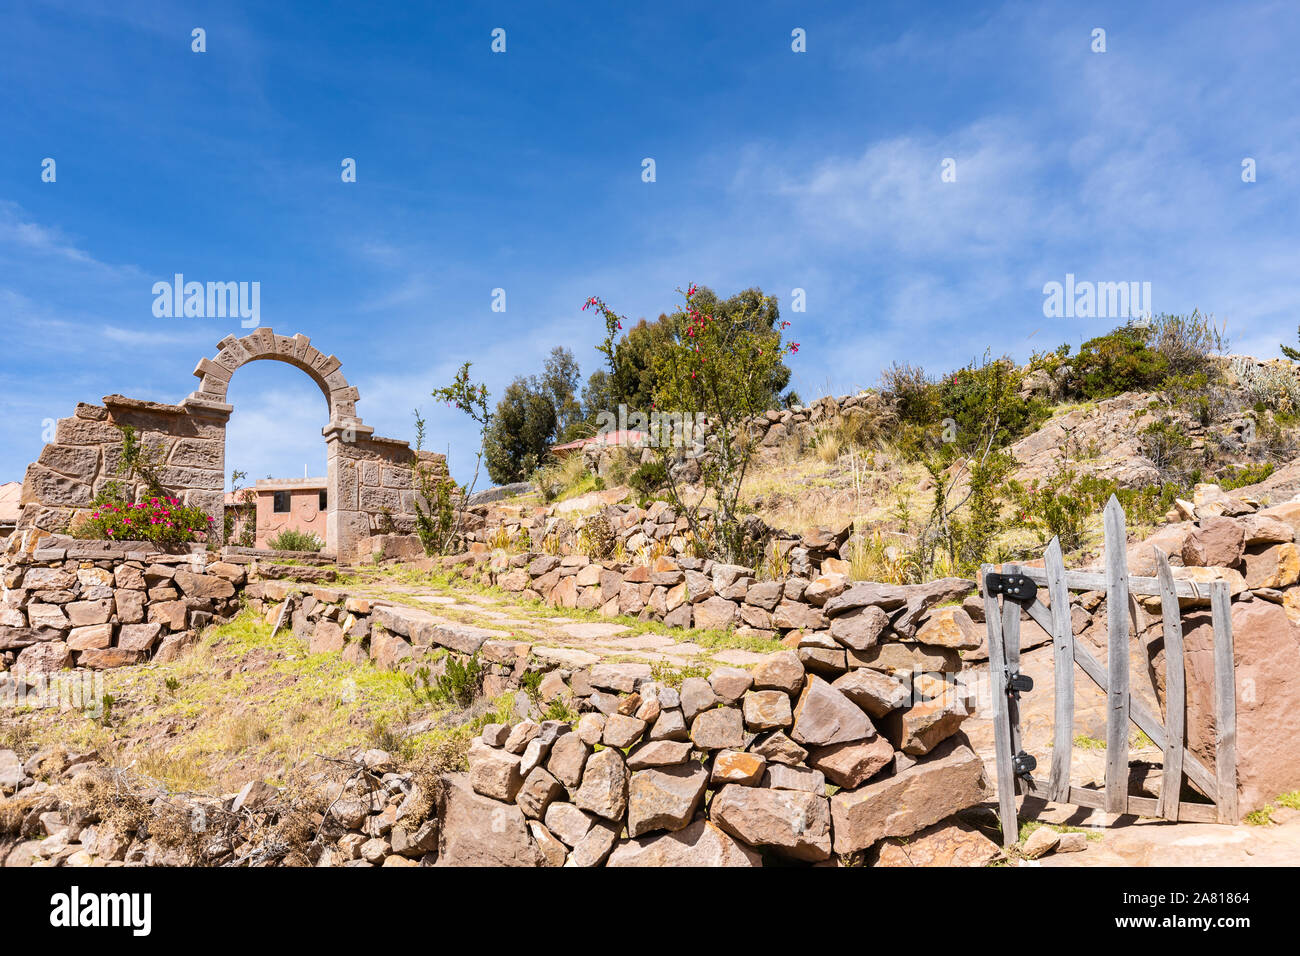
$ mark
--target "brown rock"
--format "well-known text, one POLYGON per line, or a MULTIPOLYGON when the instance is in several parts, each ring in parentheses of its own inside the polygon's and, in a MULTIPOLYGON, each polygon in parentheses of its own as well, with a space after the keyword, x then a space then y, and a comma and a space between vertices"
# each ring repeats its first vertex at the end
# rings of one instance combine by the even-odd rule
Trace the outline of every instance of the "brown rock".
POLYGON ((513 802, 523 783, 520 771, 520 757, 504 750, 489 747, 476 738, 471 744, 468 756, 470 785, 476 792, 500 801, 513 802))
POLYGON ((445 777, 439 817, 441 840, 436 866, 542 866, 545 859, 532 841, 522 811, 516 806, 499 802, 475 793, 460 774, 445 777))
POLYGON ((777 651, 759 661, 752 670, 753 686, 754 690, 780 690, 792 695, 799 692, 804 682, 804 669, 798 658, 797 651, 777 651))
POLYGON ((724 598, 715 596, 693 604, 694 628, 706 630, 731 628, 737 616, 737 607, 735 603, 724 598))
POLYGON ((995 842, 973 827, 959 822, 951 823, 943 822, 927 828, 905 839, 889 838, 879 844, 873 866, 886 867, 983 867, 1001 857, 1001 850, 995 842))
POLYGON ((575 845, 566 866, 592 867, 601 865, 608 857, 618 838, 621 825, 604 820, 596 820, 589 832, 575 845))
POLYGON ((516 802, 526 816, 533 819, 541 819, 550 803, 565 793, 564 788, 558 780, 546 770, 539 766, 530 772, 517 793, 516 802))
POLYGON ((774 609, 772 626, 780 630, 795 629, 817 630, 828 627, 828 619, 821 609, 807 604, 792 602, 783 602, 774 609))
POLYGON ((1221 517, 1211 517, 1201 520, 1199 528, 1191 532, 1183 542, 1182 555, 1184 565, 1204 567, 1231 567, 1241 559, 1244 543, 1244 528, 1241 522, 1231 518, 1221 517))
POLYGON ((864 651, 876 645, 889 627, 889 616, 876 605, 851 610, 831 620, 830 636, 839 643, 853 650, 864 651))
POLYGON ((749 671, 740 668, 728 667, 715 668, 709 675, 708 682, 719 699, 726 704, 734 704, 742 698, 753 683, 753 678, 749 671))
POLYGON ((1300 557, 1295 544, 1287 542, 1269 546, 1258 546, 1247 548, 1243 555, 1245 583, 1247 588, 1286 588, 1300 581, 1300 557))
POLYGON ((814 675, 808 675, 807 684, 794 711, 793 739, 801 744, 820 746, 864 739, 874 736, 876 731, 865 713, 847 697, 824 680, 814 675))
POLYGON ((844 854, 864 850, 883 838, 909 836, 961 810, 984 801, 990 795, 983 764, 961 734, 941 743, 926 759, 894 775, 849 791, 841 791, 831 798, 836 853, 844 854))
POLYGON ((784 691, 772 690, 750 691, 744 697, 743 714, 746 726, 751 730, 758 731, 788 728, 794 720, 789 696, 784 691))
POLYGON ((869 740, 813 748, 807 758, 809 766, 821 771, 831 783, 844 789, 855 789, 893 762, 894 750, 889 741, 881 735, 869 740))
POLYGON ((721 707, 702 712, 692 722, 690 736, 695 745, 702 749, 740 749, 744 744, 744 731, 741 710, 731 707, 721 707))
POLYGON ((939 699, 932 701, 919 703, 908 709, 895 711, 883 720, 881 727, 882 732, 896 748, 910 755, 917 756, 928 753, 941 742, 957 732, 961 724, 969 715, 963 706, 950 700, 939 699))
POLYGON ((76 651, 107 648, 112 645, 113 631, 113 626, 106 623, 73 628, 68 637, 67 645, 69 650, 76 651))
POLYGON ((578 732, 568 732, 560 735, 553 744, 546 765, 551 774, 568 788, 576 788, 580 784, 584 767, 591 749, 578 732))
POLYGON ((557 801, 550 804, 545 811, 544 820, 546 826, 554 835, 569 847, 575 846, 591 829, 595 819, 570 803, 557 801))
POLYGON ((874 718, 882 717, 906 703, 911 693, 907 684, 893 676, 867 668, 859 668, 837 678, 832 685, 874 718))
POLYGON ((627 832, 633 838, 655 830, 680 830, 690 823, 702 799, 710 775, 697 761, 677 766, 643 770, 632 774, 629 786, 627 832))
POLYGON ((579 808, 610 820, 620 820, 627 808, 627 769, 622 755, 618 750, 606 749, 595 753, 587 761, 580 787, 573 793, 572 802, 579 808))
POLYGON ((726 785, 715 795, 710 806, 711 819, 722 830, 752 846, 768 846, 793 859, 816 862, 831 856, 831 819, 826 798, 816 794, 795 790, 778 790, 731 785, 726 785))
POLYGON ((613 714, 607 718, 603 732, 602 740, 608 746, 622 749, 630 746, 640 739, 646 729, 646 722, 633 717, 619 714, 613 714))
POLYGON ((125 650, 146 652, 152 649, 161 636, 161 625, 155 623, 151 624, 142 624, 122 625, 118 637, 118 646, 125 650))
POLYGON ((730 750, 718 751, 714 758, 711 775, 711 783, 716 786, 727 784, 738 784, 744 786, 757 786, 762 779, 767 763, 765 758, 755 753, 730 750))
POLYGON ((792 740, 782 731, 778 731, 759 741, 751 748, 751 752, 763 756, 767 761, 795 765, 802 763, 808 756, 808 751, 801 747, 792 740))
POLYGON ((932 610, 917 632, 916 639, 921 644, 961 649, 978 649, 985 641, 985 628, 977 626, 959 606, 946 606, 932 610))
POLYGON ((606 865, 610 867, 755 867, 762 865, 762 858, 757 852, 739 842, 701 817, 682 829, 675 832, 621 841, 612 852, 606 865))
POLYGON ((628 768, 634 771, 657 767, 670 766, 685 763, 689 757, 692 748, 690 742, 665 740, 646 742, 633 750, 627 757, 628 768))

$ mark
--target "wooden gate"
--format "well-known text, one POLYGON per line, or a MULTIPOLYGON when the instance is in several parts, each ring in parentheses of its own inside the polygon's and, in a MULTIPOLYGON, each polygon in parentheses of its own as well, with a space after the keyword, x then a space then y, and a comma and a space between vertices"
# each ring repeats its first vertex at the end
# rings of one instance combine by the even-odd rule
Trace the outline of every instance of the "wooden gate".
POLYGON ((1236 703, 1229 588, 1224 580, 1203 584, 1174 578, 1166 556, 1156 548, 1157 578, 1128 577, 1125 513, 1113 495, 1104 510, 1105 572, 1065 571, 1059 540, 1053 538, 1044 555, 1044 568, 986 565, 980 568, 987 630, 999 808, 1005 846, 1018 840, 1017 793, 1093 809, 1194 822, 1238 823, 1236 773, 1236 703), (1215 768, 1208 768, 1185 747, 1186 688, 1182 625, 1178 597, 1204 599, 1208 587, 1212 617, 1216 746, 1215 768), (1023 751, 1019 718, 1019 696, 1033 685, 1020 674, 1020 622, 1022 609, 1053 638, 1055 697, 1053 747, 1048 777, 1035 776, 1036 759, 1023 751), (1135 596, 1159 596, 1162 610, 1166 668, 1165 719, 1129 691, 1130 600, 1135 596), (1108 696, 1104 790, 1075 786, 1070 781, 1076 664, 1108 696), (1069 591, 1105 591, 1107 614, 1107 661, 1105 665, 1073 635, 1069 591), (1128 795, 1130 720, 1164 753, 1162 781, 1157 799, 1128 795), (1210 803, 1180 802, 1183 775, 1210 803), (1036 600, 1040 585, 1048 588, 1048 606, 1036 600))

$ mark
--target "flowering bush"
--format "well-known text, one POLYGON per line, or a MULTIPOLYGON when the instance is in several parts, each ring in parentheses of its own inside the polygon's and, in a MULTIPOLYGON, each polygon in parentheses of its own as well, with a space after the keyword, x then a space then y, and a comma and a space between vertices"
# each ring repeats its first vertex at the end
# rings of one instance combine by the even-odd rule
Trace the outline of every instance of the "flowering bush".
POLYGON ((113 497, 100 496, 92 506, 91 514, 70 530, 75 538, 127 541, 141 540, 161 544, 179 544, 206 540, 214 520, 199 508, 182 505, 177 498, 152 496, 136 504, 113 497))
MULTIPOLYGON (((739 501, 741 489, 756 450, 744 423, 771 407, 790 376, 782 359, 799 351, 799 344, 782 338, 791 323, 780 320, 775 299, 750 289, 723 303, 711 291, 692 285, 682 293, 685 306, 670 318, 667 336, 658 344, 653 359, 655 408, 681 414, 686 421, 706 420, 713 428, 709 454, 698 457, 698 481, 692 489, 673 468, 680 456, 676 448, 660 448, 660 461, 670 501, 687 522, 695 541, 714 541, 715 556, 731 562, 752 559, 744 553, 748 543, 739 501)), ((581 308, 593 308, 604 321, 607 336, 597 348, 610 361, 612 376, 618 373, 617 340, 625 320, 598 297, 590 297, 581 308)))

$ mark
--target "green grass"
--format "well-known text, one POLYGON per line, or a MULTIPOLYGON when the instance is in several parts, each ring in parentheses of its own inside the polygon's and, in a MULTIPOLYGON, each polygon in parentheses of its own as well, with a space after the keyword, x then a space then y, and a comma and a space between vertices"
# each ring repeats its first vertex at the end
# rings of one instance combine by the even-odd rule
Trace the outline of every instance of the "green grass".
POLYGON ((1256 810, 1244 817, 1244 823, 1255 826, 1266 826, 1274 823, 1272 815, 1279 807, 1295 810, 1300 810, 1300 790, 1281 794, 1272 802, 1263 807, 1256 810))
POLYGON ((1105 750, 1105 742, 1096 738, 1081 734, 1074 737, 1074 746, 1080 749, 1092 751, 1100 751, 1105 750))
MULTIPOLYGON (((72 752, 96 749, 110 766, 129 766, 175 790, 222 793, 258 776, 272 782, 284 780, 297 766, 314 764, 316 754, 334 756, 354 746, 383 746, 405 760, 468 739, 489 715, 467 720, 467 710, 451 705, 419 707, 403 674, 375 669, 368 662, 353 666, 334 653, 309 655, 304 644, 283 632, 272 640, 268 623, 246 610, 230 622, 211 628, 197 647, 176 661, 104 671, 105 693, 114 698, 112 720, 101 722, 74 711, 37 710, 23 716, 10 711, 0 715, 0 747, 13 746, 25 755, 43 746, 61 746, 72 752), (400 738, 392 729, 424 717, 434 719, 435 729, 418 737, 400 738)), ((512 712, 513 697, 493 703, 494 711, 512 712)))

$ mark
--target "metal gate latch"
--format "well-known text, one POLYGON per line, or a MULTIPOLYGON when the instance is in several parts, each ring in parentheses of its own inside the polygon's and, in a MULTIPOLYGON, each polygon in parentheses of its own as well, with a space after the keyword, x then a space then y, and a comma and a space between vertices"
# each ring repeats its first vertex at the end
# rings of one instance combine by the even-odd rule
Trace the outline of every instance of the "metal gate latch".
POLYGON ((1029 776, 1037 768, 1037 762, 1035 757, 1025 751, 1021 751, 1013 756, 1013 766, 1015 774, 1021 776, 1029 776))
POLYGON ((989 572, 985 579, 985 593, 991 595, 1002 594, 1006 597, 1018 601, 1027 601, 1037 597, 1037 585, 1028 577, 1022 574, 1001 574, 994 572, 989 572))
POLYGON ((1007 689, 1007 693, 1017 694, 1032 691, 1034 684, 1033 680, 1030 676, 1014 672, 1008 674, 1007 689))

